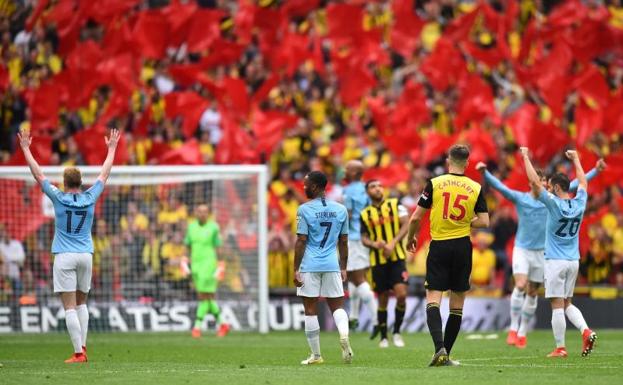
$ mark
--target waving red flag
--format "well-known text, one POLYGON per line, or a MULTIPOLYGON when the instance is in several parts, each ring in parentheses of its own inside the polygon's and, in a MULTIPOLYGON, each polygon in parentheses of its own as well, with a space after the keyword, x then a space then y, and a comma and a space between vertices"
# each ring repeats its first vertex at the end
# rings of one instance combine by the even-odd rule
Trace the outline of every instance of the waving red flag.
POLYGON ((201 165, 203 162, 199 144, 195 138, 192 138, 184 143, 181 147, 167 151, 159 157, 157 163, 161 165, 201 165))
POLYGON ((193 2, 190 2, 186 4, 182 4, 179 0, 176 0, 171 2, 168 6, 162 8, 162 15, 167 21, 170 29, 169 42, 172 46, 178 46, 185 42, 188 36, 193 17, 193 16, 197 10, 197 4, 193 2))
POLYGON ((415 12, 413 5, 413 0, 397 0, 392 3, 392 7, 394 18, 394 22, 391 30, 390 41, 391 48, 406 58, 410 58, 413 54, 419 44, 421 31, 425 23, 415 12))
POLYGON ((250 104, 245 81, 239 78, 227 77, 220 83, 223 90, 223 94, 218 96, 221 103, 224 106, 235 116, 240 117, 247 117, 250 109, 250 104))
POLYGON ((516 143, 520 146, 530 146, 530 138, 536 125, 536 119, 537 107, 531 103, 526 103, 513 113, 507 120, 507 122, 510 126, 516 143))
POLYGON ((289 18, 300 17, 306 16, 320 5, 320 0, 290 0, 282 4, 281 10, 284 15, 289 18))
MULTIPOLYGON (((34 136, 30 148, 33 156, 40 165, 49 165, 52 154, 52 137, 48 136, 34 136)), ((5 165, 10 166, 16 166, 27 165, 22 149, 15 151, 11 157, 5 165)))
POLYGON ((203 69, 210 69, 219 66, 223 66, 235 63, 239 60, 245 48, 243 45, 220 38, 213 42, 210 48, 210 52, 206 56, 202 58, 200 63, 203 69))
POLYGON ((481 123, 486 117, 493 118, 498 114, 494 105, 493 92, 491 88, 480 76, 472 75, 467 80, 461 88, 461 94, 458 103, 455 122, 455 127, 461 129, 466 128, 469 123, 481 123))
POLYGON ((50 0, 39 0, 36 5, 34 9, 26 21, 25 28, 27 31, 31 31, 42 14, 47 7, 50 0))
POLYGON ((35 133, 40 130, 52 129, 56 129, 59 123, 58 116, 60 105, 60 98, 62 93, 61 86, 53 79, 45 82, 35 89, 29 89, 26 94, 26 99, 31 111, 31 130, 35 133))
POLYGON ((534 159, 541 164, 548 164, 554 156, 567 146, 570 141, 569 135, 559 127, 553 123, 545 123, 535 120, 536 128, 530 133, 529 146, 533 154, 534 159))
POLYGON ((584 71, 584 72, 577 77, 573 83, 573 86, 576 87, 581 96, 587 99, 591 99, 598 103, 601 108, 605 107, 608 103, 610 98, 609 95, 609 88, 604 76, 594 64, 590 64, 584 71))
POLYGON ((295 127, 299 118, 295 115, 279 111, 264 111, 256 109, 253 114, 252 129, 255 135, 255 139, 257 144, 256 150, 261 153, 270 154, 278 143, 283 140, 285 130, 295 127))
MULTIPOLYGON (((108 150, 105 144, 104 138, 108 133, 108 129, 102 125, 96 125, 94 126, 75 133, 73 137, 83 158, 88 165, 101 165, 106 158, 108 150)), ((121 165, 127 163, 128 159, 127 147, 126 143, 125 136, 121 135, 117 148, 114 161, 114 165, 121 165)))
POLYGON ((259 158, 257 153, 254 148, 252 139, 248 132, 240 127, 238 123, 230 116, 222 113, 222 118, 223 136, 217 147, 215 158, 216 163, 221 164, 243 164, 256 163, 259 158))
POLYGON ((352 70, 342 75, 341 74, 339 92, 344 103, 349 106, 356 106, 368 92, 372 88, 376 85, 376 78, 367 70, 363 68, 357 67, 350 69, 352 70))
POLYGON ((220 19, 226 15, 222 10, 200 9, 193 14, 190 24, 187 41, 189 52, 201 52, 207 50, 220 35, 220 19))
POLYGON ((581 99, 575 109, 576 137, 576 142, 579 147, 583 146, 586 142, 595 132, 601 128, 603 124, 604 112, 600 108, 594 109, 589 106, 581 99))
POLYGON ((363 7, 351 4, 336 4, 334 3, 327 6, 327 11, 328 37, 338 44, 350 43, 363 29, 363 7))
POLYGON ((253 94, 252 99, 252 103, 257 104, 263 102, 268 96, 271 90, 278 85, 279 81, 279 77, 276 73, 272 73, 267 79, 265 79, 259 89, 253 94))
POLYGON ((455 48, 454 41, 442 36, 438 41, 433 52, 423 60, 421 67, 421 71, 428 79, 435 89, 442 91, 446 89, 450 85, 456 84, 460 79, 464 77, 467 71, 465 62, 460 52, 455 48))
POLYGON ((135 43, 142 56, 154 59, 160 59, 164 57, 168 41, 168 24, 166 19, 159 10, 147 10, 139 13, 138 19, 134 27, 133 34, 135 43))
POLYGON ((167 116, 172 119, 179 116, 183 116, 182 131, 183 135, 188 138, 193 136, 198 126, 198 123, 203 113, 209 106, 209 102, 196 93, 191 91, 186 91, 182 92, 172 92, 166 95, 165 96, 165 112, 167 116))
POLYGON ((623 113, 621 113, 623 110, 623 90, 619 89, 617 93, 611 96, 608 105, 604 112, 604 119, 603 128, 604 132, 610 135, 617 133, 623 134, 623 113))
POLYGON ((404 162, 395 162, 386 167, 382 167, 369 169, 364 172, 363 179, 367 181, 375 179, 378 180, 386 186, 392 187, 402 182, 407 182, 410 176, 409 171, 404 162))
POLYGON ((445 135, 432 131, 430 131, 423 139, 423 149, 421 155, 421 164, 427 164, 440 157, 445 154, 452 145, 455 144, 458 135, 450 135, 452 136, 445 135))

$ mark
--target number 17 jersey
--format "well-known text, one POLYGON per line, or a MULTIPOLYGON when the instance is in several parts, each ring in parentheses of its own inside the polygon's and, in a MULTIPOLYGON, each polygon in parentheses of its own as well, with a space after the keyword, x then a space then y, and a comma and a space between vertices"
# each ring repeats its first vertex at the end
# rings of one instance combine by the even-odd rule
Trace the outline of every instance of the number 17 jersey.
POLYGON ((307 242, 305 251, 300 268, 300 272, 340 272, 337 251, 337 245, 340 235, 348 235, 349 226, 348 221, 348 213, 345 207, 339 203, 321 198, 317 198, 299 206, 297 213, 297 234, 302 235, 307 235, 307 242))
POLYGON ((448 173, 431 179, 426 186, 417 205, 431 210, 430 217, 431 240, 445 240, 462 238, 470 235, 471 229, 471 222, 476 213, 487 212, 487 205, 481 191, 481 185, 464 175, 448 173))
POLYGON ((576 261, 580 259, 579 246, 579 231, 586 206, 588 196, 586 190, 579 187, 576 196, 572 199, 562 199, 544 190, 541 191, 538 200, 544 203, 548 211, 548 215, 546 227, 545 259, 556 259, 576 261))

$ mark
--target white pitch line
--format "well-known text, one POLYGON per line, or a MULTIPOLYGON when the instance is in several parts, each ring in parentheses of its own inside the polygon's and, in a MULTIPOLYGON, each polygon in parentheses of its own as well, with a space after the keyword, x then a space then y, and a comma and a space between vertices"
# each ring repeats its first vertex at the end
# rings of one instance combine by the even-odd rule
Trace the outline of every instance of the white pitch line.
MULTIPOLYGON (((461 362, 484 361, 492 361, 513 360, 536 359, 544 358, 546 356, 534 355, 533 356, 499 357, 492 357, 476 358, 460 359, 461 362)), ((623 357, 623 354, 607 353, 598 353, 594 356, 606 357, 610 357, 614 356, 619 357, 623 357)))
POLYGON ((464 364, 460 361, 462 366, 479 367, 487 367, 518 368, 576 368, 580 369, 584 368, 597 369, 619 369, 623 368, 623 366, 580 366, 573 364, 557 364, 551 365, 529 364, 472 364, 468 363, 464 364))

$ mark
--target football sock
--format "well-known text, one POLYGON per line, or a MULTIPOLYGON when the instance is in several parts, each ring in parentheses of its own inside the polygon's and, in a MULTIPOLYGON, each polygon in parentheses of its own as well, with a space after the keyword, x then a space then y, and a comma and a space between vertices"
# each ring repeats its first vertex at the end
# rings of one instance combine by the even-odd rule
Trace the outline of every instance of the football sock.
POLYGON ((444 342, 442 328, 442 323, 440 311, 438 303, 430 303, 426 305, 427 319, 427 323, 435 348, 435 352, 437 352, 444 347, 444 342))
POLYGON ((557 348, 565 347, 565 337, 566 325, 565 314, 564 309, 561 308, 557 309, 553 309, 552 314, 552 321, 551 319, 552 328, 557 348))
POLYGON ((220 324, 221 320, 220 319, 220 309, 218 303, 215 301, 217 300, 213 300, 209 301, 210 304, 209 311, 214 317, 217 325, 220 324))
POLYGON ((381 339, 387 339, 387 311, 386 309, 382 309, 379 307, 377 311, 377 319, 380 332, 381 336, 381 339))
POLYGON ((349 330, 348 317, 344 309, 340 308, 333 312, 333 317, 340 336, 340 338, 348 338, 349 334, 349 330))
POLYGON ((206 315, 210 309, 210 301, 206 300, 202 300, 204 301, 199 302, 199 304, 196 311, 196 318, 194 326, 196 328, 201 328, 201 326, 206 315))
POLYGON ((567 317, 573 325, 583 333, 588 327, 586 322, 581 312, 578 308, 571 304, 566 308, 565 313, 567 317))
POLYGON ((511 319, 510 330, 517 331, 519 327, 519 321, 521 313, 523 302, 524 302, 525 292, 515 287, 511 295, 510 304, 510 313, 511 319))
POLYGON ((305 316, 305 332, 307 339, 309 345, 312 353, 317 358, 321 356, 320 349, 320 338, 319 340, 320 333, 320 329, 318 319, 318 317, 314 315, 315 316, 305 316))
POLYGON ((455 342, 461 327, 462 317, 462 309, 450 309, 450 313, 445 327, 444 336, 444 345, 449 355, 455 342))
POLYGON ((81 334, 82 346, 86 346, 89 318, 89 314, 88 309, 86 304, 78 305, 76 309, 77 314, 79 321, 81 330, 81 334))
POLYGON ((394 334, 400 333, 400 329, 403 322, 404 317, 405 313, 406 304, 397 304, 395 308, 395 321, 393 331, 394 334))
POLYGON ((348 287, 350 303, 350 310, 349 319, 354 320, 358 319, 360 308, 361 299, 358 291, 358 287, 351 282, 349 282, 348 287))
POLYGON ((532 296, 526 295, 522 308, 520 326, 518 332, 518 336, 522 337, 526 336, 530 321, 532 320, 536 311, 538 302, 536 296, 532 296))
POLYGON ((74 348, 74 353, 82 353, 82 333, 76 309, 69 309, 65 310, 65 314, 66 326, 69 333, 72 344, 74 348))
POLYGON ((373 291, 372 291, 368 282, 365 282, 360 285, 357 288, 358 295, 361 301, 368 309, 370 313, 373 325, 377 325, 378 321, 376 315, 377 315, 378 307, 373 291))

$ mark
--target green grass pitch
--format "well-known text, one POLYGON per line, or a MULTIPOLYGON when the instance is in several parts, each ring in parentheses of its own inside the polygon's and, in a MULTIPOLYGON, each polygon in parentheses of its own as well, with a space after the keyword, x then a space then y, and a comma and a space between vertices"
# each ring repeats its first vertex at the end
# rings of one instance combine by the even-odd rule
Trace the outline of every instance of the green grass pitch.
POLYGON ((222 340, 207 334, 200 340, 193 340, 189 334, 90 333, 89 338, 89 364, 67 365, 62 362, 72 353, 69 338, 63 334, 23 335, 0 335, 0 384, 16 384, 128 384, 254 384, 312 384, 316 385, 345 384, 464 384, 468 385, 499 384, 589 384, 593 385, 622 383, 623 331, 598 331, 598 344, 589 359, 580 357, 581 341, 577 330, 567 330, 567 347, 571 357, 565 359, 548 359, 544 357, 554 347, 551 332, 539 331, 529 334, 528 349, 520 350, 506 346, 502 332, 497 339, 470 339, 468 334, 460 334, 452 357, 461 361, 462 367, 427 368, 433 347, 428 334, 405 335, 406 348, 400 349, 393 347, 381 351, 365 334, 358 333, 351 336, 355 356, 352 365, 342 364, 337 333, 323 333, 320 338, 325 364, 303 368, 298 362, 306 357, 308 350, 304 332, 276 332, 266 335, 247 333, 233 333, 222 340))

